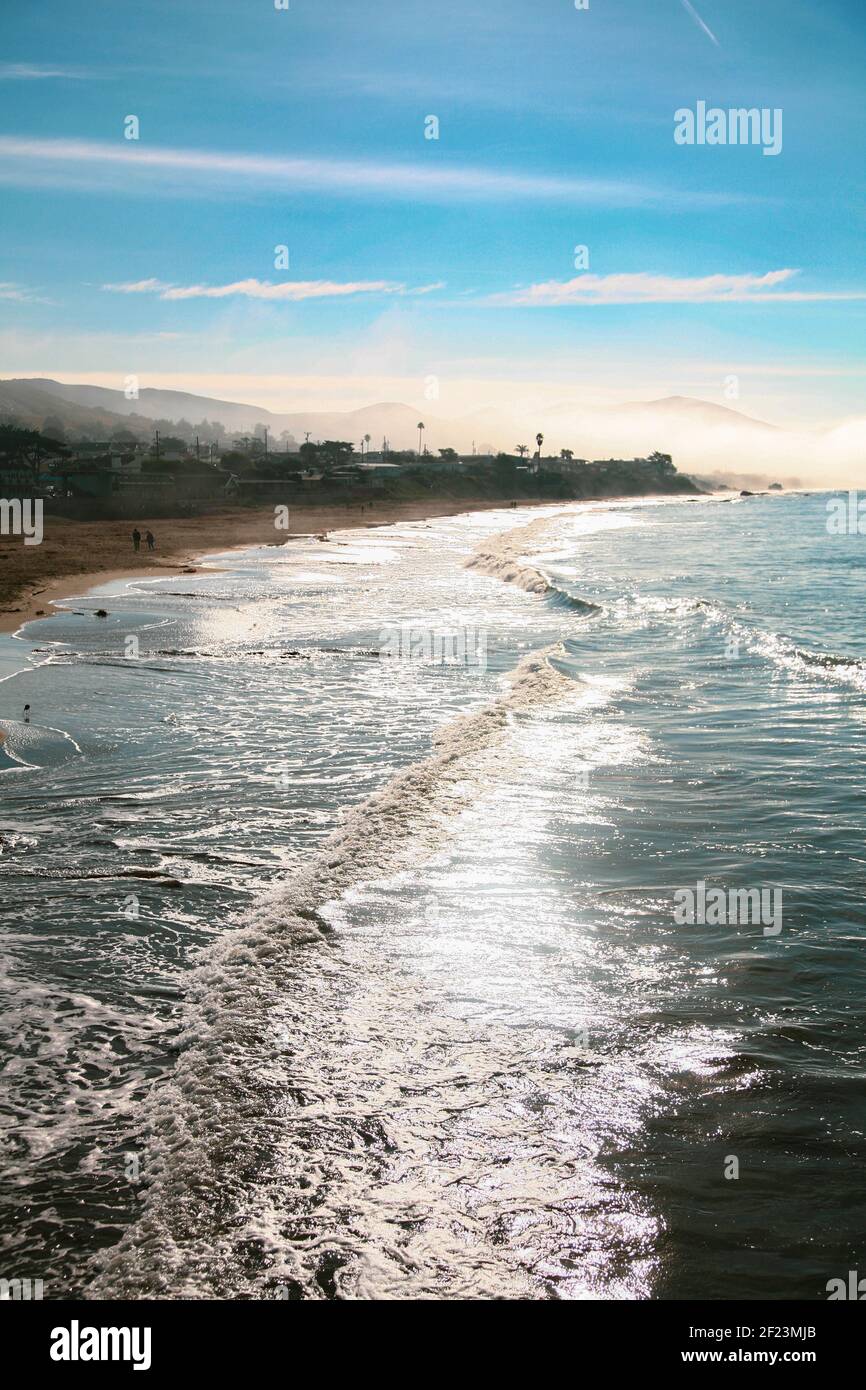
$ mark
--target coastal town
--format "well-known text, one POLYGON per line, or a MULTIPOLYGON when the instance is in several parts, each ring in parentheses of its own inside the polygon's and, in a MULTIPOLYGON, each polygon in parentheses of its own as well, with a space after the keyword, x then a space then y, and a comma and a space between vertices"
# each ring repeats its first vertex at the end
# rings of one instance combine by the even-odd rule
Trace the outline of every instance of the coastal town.
POLYGON ((509 452, 460 454, 454 448, 393 450, 385 438, 375 450, 370 440, 284 440, 274 449, 266 428, 252 434, 220 434, 218 439, 174 425, 174 434, 156 428, 148 440, 121 429, 106 439, 69 439, 62 427, 48 419, 40 430, 0 421, 0 490, 5 497, 23 491, 61 507, 64 502, 83 503, 108 504, 124 514, 128 503, 135 510, 185 503, 266 502, 288 490, 299 495, 329 493, 410 495, 413 491, 462 492, 468 486, 495 493, 567 498, 678 490, 691 484, 677 473, 670 455, 656 451, 642 458, 587 460, 565 446, 558 453, 546 452, 543 434, 537 434, 534 451, 522 443, 509 452))

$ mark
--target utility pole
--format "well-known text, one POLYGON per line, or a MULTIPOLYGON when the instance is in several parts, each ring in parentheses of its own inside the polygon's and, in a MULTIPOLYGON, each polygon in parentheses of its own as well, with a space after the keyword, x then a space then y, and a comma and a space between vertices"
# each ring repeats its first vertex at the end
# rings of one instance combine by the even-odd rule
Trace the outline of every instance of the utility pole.
POLYGON ((155 456, 158 460, 160 456, 160 436, 159 431, 157 428, 155 431, 155 456))
POLYGON ((199 460, 200 454, 199 436, 197 434, 195 437, 195 445, 196 459, 199 460))

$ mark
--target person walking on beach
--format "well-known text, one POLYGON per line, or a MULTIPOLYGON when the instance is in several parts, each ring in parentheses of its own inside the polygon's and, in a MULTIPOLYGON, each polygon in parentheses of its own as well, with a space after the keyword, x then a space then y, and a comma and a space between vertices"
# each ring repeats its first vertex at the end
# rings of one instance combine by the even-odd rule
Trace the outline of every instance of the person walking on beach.
POLYGON ((148 550, 153 551, 155 547, 155 538, 150 530, 147 530, 145 538, 148 550))
POLYGON ((141 534, 137 527, 136 527, 132 533, 132 539, 135 553, 140 550, 141 534))

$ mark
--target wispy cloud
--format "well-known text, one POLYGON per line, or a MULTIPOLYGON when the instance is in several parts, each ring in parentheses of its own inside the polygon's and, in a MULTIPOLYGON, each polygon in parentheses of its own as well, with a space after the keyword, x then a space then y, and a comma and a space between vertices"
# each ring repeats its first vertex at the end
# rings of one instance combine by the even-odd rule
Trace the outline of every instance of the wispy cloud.
POLYGON ((441 282, 412 289, 403 284, 384 280, 342 282, 324 281, 288 281, 273 283, 252 278, 215 286, 202 285, 178 286, 149 278, 138 281, 102 285, 103 290, 126 294, 158 294, 162 300, 221 299, 238 296, 268 301, 298 302, 310 299, 335 298, 364 294, 415 295, 426 294, 443 287, 441 282))
POLYGON ((686 303, 801 302, 832 300, 856 300, 866 298, 866 293, 849 291, 802 291, 779 289, 800 272, 793 269, 779 269, 761 275, 749 274, 734 275, 718 274, 692 278, 638 273, 604 275, 584 274, 567 281, 547 281, 490 297, 487 302, 501 305, 538 306, 686 303))
POLYGON ((88 79, 92 74, 82 69, 77 69, 62 67, 47 67, 33 64, 21 63, 0 63, 0 80, 45 80, 49 79, 80 80, 88 79))
POLYGON ((77 140, 0 136, 0 181, 32 185, 39 167, 59 182, 72 178, 78 187, 90 186, 105 191, 107 172, 122 176, 124 191, 145 190, 149 193, 192 193, 203 188, 228 194, 251 184, 272 191, 324 190, 339 194, 416 199, 420 197, 511 200, 542 199, 615 206, 712 207, 751 200, 747 196, 728 192, 676 191, 654 185, 614 179, 588 179, 428 162, 401 163, 274 156, 242 153, 161 148, 120 140, 110 144, 77 140))
POLYGON ((29 289, 14 282, 0 282, 0 300, 20 302, 42 303, 47 302, 39 298, 29 289))
POLYGON ((690 2, 690 0, 681 0, 683 7, 696 23, 717 47, 720 46, 718 40, 690 2))
POLYGON ((101 288, 106 291, 128 294, 135 294, 154 293, 170 289, 170 285, 155 278, 148 278, 137 281, 108 284, 103 284, 101 288))

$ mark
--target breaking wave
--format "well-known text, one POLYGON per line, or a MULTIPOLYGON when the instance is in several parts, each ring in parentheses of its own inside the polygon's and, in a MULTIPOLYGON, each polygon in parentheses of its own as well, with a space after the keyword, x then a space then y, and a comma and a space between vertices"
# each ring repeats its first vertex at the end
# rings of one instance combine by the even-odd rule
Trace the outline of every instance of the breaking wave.
POLYGON ((553 598, 557 601, 587 615, 601 611, 598 605, 573 595, 556 584, 552 578, 541 570, 526 562, 525 555, 536 537, 550 525, 551 518, 545 517, 484 542, 466 563, 466 567, 516 586, 527 592, 553 598))
POLYGON ((812 677, 866 691, 866 661, 855 656, 809 649, 798 644, 794 639, 783 634, 759 628, 733 616, 718 605, 705 600, 697 600, 694 606, 708 619, 721 625, 733 639, 754 654, 770 662, 778 669, 797 677, 812 677))
POLYGON ((791 645, 789 648, 784 639, 772 638, 773 654, 780 664, 798 668, 811 674, 818 674, 827 679, 852 686, 860 690, 866 690, 866 664, 861 659, 832 653, 816 652, 791 645))
POLYGON ((754 625, 721 603, 702 597, 672 597, 653 594, 623 596, 608 609, 613 616, 626 621, 634 614, 673 621, 690 619, 693 615, 721 628, 735 651, 740 648, 768 662, 779 670, 795 677, 811 677, 866 691, 866 661, 856 656, 809 649, 801 645, 792 637, 754 625))
MULTIPOLYGON (((342 1287, 335 1271, 345 1263, 335 1246, 369 1255, 369 1223, 388 1221, 365 1195, 382 1174, 389 1148, 384 1132, 385 1098, 376 1107, 345 1096, 346 1027, 376 1029, 377 1047, 364 1055, 361 1073, 380 1068, 393 1087, 402 1070, 377 1049, 404 1047, 407 1032, 417 1029, 418 1003, 379 980, 359 982, 341 953, 326 949, 334 939, 325 909, 357 886, 397 874, 432 854, 446 835, 455 814, 467 806, 502 764, 501 747, 513 722, 582 687, 552 661, 564 651, 557 645, 525 657, 506 679, 508 689, 487 705, 450 723, 436 735, 430 755, 394 776, 383 788, 355 807, 316 854, 309 868, 270 892, 247 921, 211 946, 191 976, 177 1066, 172 1076, 154 1087, 142 1118, 141 1144, 147 1193, 142 1216, 105 1257, 86 1297, 166 1298, 366 1296, 362 1286, 342 1287), (312 1221, 321 1221, 326 1206, 344 1212, 341 1221, 325 1221, 327 1250, 321 1249, 312 1221), (365 1203, 366 1236, 353 1235, 351 1216, 365 1203), (365 991, 360 1013, 354 994, 365 991)), ((442 1259, 466 1270, 467 1289, 484 1296, 484 1251, 468 1267, 458 1240, 442 1259)), ((378 1290, 405 1271, 399 1254, 375 1241, 383 1268, 366 1274, 378 1290)), ((429 1024, 441 1047, 454 1046, 457 1025, 437 1018, 429 1024)), ((490 1252, 491 1294, 504 1288, 501 1258, 490 1252)))

